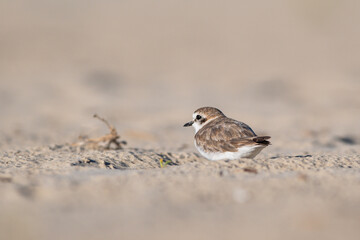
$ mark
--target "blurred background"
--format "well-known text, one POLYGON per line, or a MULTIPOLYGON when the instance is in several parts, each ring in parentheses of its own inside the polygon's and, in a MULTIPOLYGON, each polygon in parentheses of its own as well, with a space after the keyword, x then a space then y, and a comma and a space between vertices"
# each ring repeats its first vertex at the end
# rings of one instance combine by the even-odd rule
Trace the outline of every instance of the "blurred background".
MULTIPOLYGON (((299 148, 299 142, 307 142, 311 134, 321 134, 350 137, 360 132, 360 2, 355 0, 292 0, 254 1, 172 0, 146 1, 80 0, 76 1, 34 0, 0 0, 0 149, 15 148, 53 143, 74 142, 79 134, 96 136, 107 131, 104 125, 91 117, 95 112, 112 122, 130 146, 177 149, 185 143, 190 145, 189 150, 194 151, 192 144, 193 131, 181 128, 191 117, 193 111, 202 106, 214 106, 220 108, 227 116, 249 123, 258 134, 270 134, 273 138, 273 152, 284 152, 299 148)), ((312 147, 305 144, 300 150, 305 150, 312 147)))
POLYGON ((230 239, 236 236, 264 239, 329 239, 357 239, 359 235, 360 197, 359 187, 360 101, 360 0, 260 0, 256 1, 228 0, 177 0, 139 1, 121 0, 0 0, 0 239, 110 239, 120 236, 124 239, 185 239, 230 239), (257 134, 270 135, 272 144, 254 160, 231 162, 210 162, 202 159, 182 160, 183 152, 196 152, 193 142, 194 129, 183 128, 183 124, 191 120, 193 111, 202 106, 216 106, 228 116, 249 124, 257 134), (145 151, 71 151, 67 148, 47 146, 76 142, 79 135, 98 137, 108 133, 107 126, 92 117, 94 112, 110 121, 130 148, 155 149, 146 155, 145 151), (140 170, 147 164, 154 166, 160 153, 172 152, 184 163, 174 167, 140 170), (129 170, 108 170, 104 160, 126 165, 129 170), (81 161, 102 163, 104 168, 73 166, 81 161), (247 165, 254 166, 253 172, 244 172, 247 165))

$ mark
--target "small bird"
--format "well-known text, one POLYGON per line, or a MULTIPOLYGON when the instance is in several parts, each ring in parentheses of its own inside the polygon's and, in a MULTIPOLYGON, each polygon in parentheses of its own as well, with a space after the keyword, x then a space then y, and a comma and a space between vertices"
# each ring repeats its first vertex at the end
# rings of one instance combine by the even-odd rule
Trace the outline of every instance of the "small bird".
POLYGON ((200 154, 209 160, 222 160, 226 159, 233 160, 241 158, 254 158, 263 149, 271 143, 267 140, 271 136, 257 136, 253 130, 246 124, 242 122, 226 117, 219 109, 212 107, 203 107, 196 110, 193 114, 193 120, 185 124, 184 127, 194 126, 195 132, 194 142, 196 147, 200 154))

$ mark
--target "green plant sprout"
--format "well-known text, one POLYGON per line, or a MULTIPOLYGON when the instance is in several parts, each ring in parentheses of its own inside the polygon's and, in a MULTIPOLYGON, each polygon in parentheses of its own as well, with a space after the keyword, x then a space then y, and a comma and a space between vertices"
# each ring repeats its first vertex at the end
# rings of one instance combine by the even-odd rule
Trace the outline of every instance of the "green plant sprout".
POLYGON ((160 163, 160 167, 163 168, 167 166, 165 165, 169 165, 167 164, 171 163, 171 160, 166 160, 168 161, 164 162, 163 158, 160 158, 159 163, 160 163))

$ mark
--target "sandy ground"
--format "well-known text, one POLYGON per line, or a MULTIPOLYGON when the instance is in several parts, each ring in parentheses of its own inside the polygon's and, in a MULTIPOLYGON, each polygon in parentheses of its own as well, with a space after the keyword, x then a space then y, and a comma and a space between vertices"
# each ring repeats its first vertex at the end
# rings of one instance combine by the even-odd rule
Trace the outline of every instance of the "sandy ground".
POLYGON ((30 1, 0 1, 0 239, 300 239, 360 239, 360 27, 360 7, 357 1, 224 1, 160 1, 153 3, 146 1, 30 1), (192 111, 202 106, 216 106, 228 116, 248 123, 258 134, 270 135, 272 144, 252 160, 210 162, 199 156, 193 144, 193 130, 181 126, 191 119, 192 111), (109 132, 102 122, 91 117, 95 112, 109 120, 128 143, 123 150, 90 150, 72 146, 79 136, 99 137, 109 132), (161 169, 159 162, 161 158, 172 162, 161 169))

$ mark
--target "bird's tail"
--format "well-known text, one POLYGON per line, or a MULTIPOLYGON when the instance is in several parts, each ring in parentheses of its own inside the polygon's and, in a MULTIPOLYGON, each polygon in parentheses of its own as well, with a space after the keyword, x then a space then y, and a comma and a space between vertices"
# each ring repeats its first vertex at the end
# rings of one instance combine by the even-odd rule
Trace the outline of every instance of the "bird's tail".
POLYGON ((256 136, 255 138, 254 136, 252 140, 257 143, 263 145, 267 146, 271 144, 270 141, 266 140, 271 138, 272 137, 268 136, 256 136))

